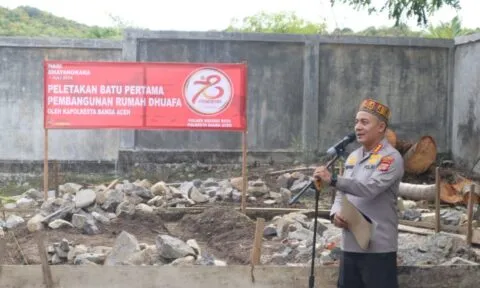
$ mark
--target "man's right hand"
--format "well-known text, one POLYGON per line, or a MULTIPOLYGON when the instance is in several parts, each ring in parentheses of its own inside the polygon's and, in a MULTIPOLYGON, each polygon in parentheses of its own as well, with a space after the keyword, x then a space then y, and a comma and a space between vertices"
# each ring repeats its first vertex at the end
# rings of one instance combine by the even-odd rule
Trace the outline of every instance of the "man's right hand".
POLYGON ((333 223, 336 227, 341 228, 348 229, 348 224, 343 217, 335 213, 333 221, 333 223))

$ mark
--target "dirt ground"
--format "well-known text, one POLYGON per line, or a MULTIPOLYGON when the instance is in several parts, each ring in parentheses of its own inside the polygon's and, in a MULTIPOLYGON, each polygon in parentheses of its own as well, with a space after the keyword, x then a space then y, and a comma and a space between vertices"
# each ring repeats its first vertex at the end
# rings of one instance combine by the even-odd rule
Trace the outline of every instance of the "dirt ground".
MULTIPOLYGON (((161 233, 165 233, 183 240, 196 239, 203 252, 213 255, 216 259, 223 260, 230 264, 249 264, 255 228, 255 221, 233 209, 241 206, 239 202, 217 202, 210 205, 204 212, 197 214, 190 214, 178 213, 146 216, 141 214, 136 214, 128 218, 118 218, 109 225, 97 224, 101 234, 93 235, 81 234, 76 228, 69 228, 54 230, 48 228, 43 232, 47 246, 65 239, 76 244, 82 244, 89 247, 98 246, 105 246, 112 247, 117 237, 123 230, 135 236, 139 242, 154 245, 156 236, 161 233)), ((39 264, 40 260, 35 235, 29 232, 25 226, 29 218, 25 218, 26 223, 14 230, 14 237, 11 231, 7 231, 3 243, 0 239, 0 264, 13 265, 39 264), (2 245, 6 246, 4 250, 2 245)), ((247 207, 296 208, 314 208, 314 197, 305 195, 299 202, 293 205, 280 204, 270 205, 263 203, 264 199, 259 199, 247 202, 247 207)), ((435 173, 432 169, 421 175, 413 176, 405 175, 403 181, 411 183, 435 183, 435 173)), ((249 175, 249 180, 262 179, 274 190, 276 177, 267 177, 264 169, 264 173, 254 172, 249 175)), ((262 255, 278 252, 279 243, 264 238, 262 255)), ((328 190, 321 194, 319 209, 329 209, 332 191, 328 190)), ((444 170, 443 177, 449 177, 449 171, 444 170)))
MULTIPOLYGON (((150 216, 143 216, 139 214, 129 218, 118 218, 109 225, 104 225, 97 223, 100 233, 95 235, 91 235, 81 234, 76 228, 66 228, 54 230, 47 228, 43 232, 46 245, 51 245, 56 242, 60 242, 63 238, 74 244, 82 244, 88 247, 93 246, 105 246, 112 247, 118 235, 123 231, 129 232, 134 235, 140 243, 147 243, 151 245, 155 244, 155 237, 160 233, 168 233, 163 221, 160 217, 150 216)), ((15 229, 6 234, 6 243, 7 247, 5 255, 0 259, 1 263, 8 265, 40 264, 40 261, 37 242, 35 234, 29 232, 25 222, 22 226, 15 229), (26 261, 23 258, 22 253, 25 255, 26 261), (19 248, 20 245, 21 253, 19 248)))
MULTIPOLYGON (((221 207, 213 206, 198 214, 184 214, 180 220, 174 221, 179 216, 170 218, 159 215, 144 216, 137 214, 128 218, 118 218, 109 225, 96 224, 101 232, 95 235, 81 234, 76 228, 67 228, 54 230, 48 229, 42 231, 46 245, 51 245, 56 242, 66 239, 74 244, 82 244, 88 247, 99 246, 113 247, 115 240, 122 230, 135 236, 140 243, 146 243, 154 246, 156 235, 165 233, 183 240, 193 239, 197 241, 205 255, 210 255, 217 259, 225 261, 229 264, 238 264, 242 265, 250 263, 250 257, 255 229, 255 221, 230 207, 221 207)), ((40 264, 36 235, 29 232, 25 224, 6 234, 5 240, 1 245, 6 245, 5 253, 1 254, 0 263, 6 265, 25 265, 40 264)), ((266 249, 275 249, 278 243, 267 243, 266 249)))

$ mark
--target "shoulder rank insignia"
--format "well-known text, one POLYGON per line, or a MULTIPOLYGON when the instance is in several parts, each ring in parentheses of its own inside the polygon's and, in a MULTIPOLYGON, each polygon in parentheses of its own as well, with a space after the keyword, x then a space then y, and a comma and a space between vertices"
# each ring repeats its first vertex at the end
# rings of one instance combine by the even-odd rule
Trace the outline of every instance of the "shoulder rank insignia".
POLYGON ((383 146, 380 142, 374 149, 372 152, 372 154, 377 154, 382 148, 383 146))
POLYGON ((391 165, 394 161, 394 158, 390 156, 384 156, 380 161, 380 163, 378 167, 378 170, 384 172, 388 171, 391 165))

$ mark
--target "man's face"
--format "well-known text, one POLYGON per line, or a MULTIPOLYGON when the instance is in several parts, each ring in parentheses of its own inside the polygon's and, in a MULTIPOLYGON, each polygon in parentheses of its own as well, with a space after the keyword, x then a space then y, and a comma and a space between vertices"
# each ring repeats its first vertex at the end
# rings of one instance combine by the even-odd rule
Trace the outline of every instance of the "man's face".
POLYGON ((382 139, 386 126, 384 122, 379 120, 376 116, 364 111, 359 111, 356 116, 355 123, 355 131, 358 142, 363 145, 366 146, 372 145, 382 139))

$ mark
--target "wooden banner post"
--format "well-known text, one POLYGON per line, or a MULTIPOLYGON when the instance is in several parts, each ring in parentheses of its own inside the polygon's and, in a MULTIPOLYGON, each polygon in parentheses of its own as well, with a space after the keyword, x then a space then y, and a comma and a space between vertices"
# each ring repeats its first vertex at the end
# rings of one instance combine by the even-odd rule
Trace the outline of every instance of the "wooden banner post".
POLYGON ((247 166, 247 133, 246 129, 244 130, 242 134, 242 178, 243 182, 242 183, 242 195, 241 210, 244 215, 246 212, 246 197, 248 185, 247 166))
POLYGON ((43 187, 44 191, 44 200, 46 201, 48 198, 48 191, 49 183, 48 179, 49 175, 48 166, 48 129, 46 128, 44 128, 44 183, 43 187))
POLYGON ((243 214, 246 214, 246 198, 248 186, 247 160, 247 148, 248 140, 247 142, 248 130, 247 108, 248 94, 248 70, 247 61, 242 61, 245 67, 244 76, 244 81, 243 86, 245 87, 244 94, 245 92, 244 99, 245 126, 242 132, 242 191, 241 210, 243 214))

